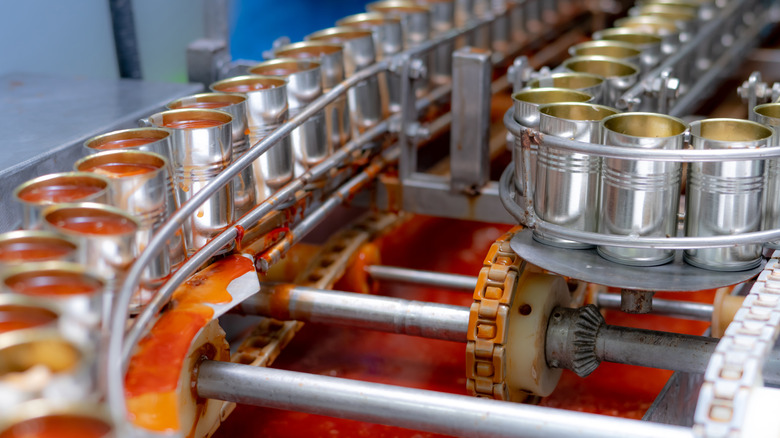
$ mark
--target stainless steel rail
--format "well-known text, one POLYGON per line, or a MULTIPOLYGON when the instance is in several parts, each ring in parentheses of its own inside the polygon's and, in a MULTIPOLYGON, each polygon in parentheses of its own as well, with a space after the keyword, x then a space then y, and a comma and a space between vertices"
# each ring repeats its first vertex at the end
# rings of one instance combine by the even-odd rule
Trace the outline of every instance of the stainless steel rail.
POLYGON ((366 271, 373 279, 394 281, 466 291, 473 292, 476 286, 477 278, 473 276, 427 271, 397 267, 378 265, 372 265, 365 268, 366 271))
POLYGON ((197 383, 198 396, 202 397, 280 409, 286 409, 408 428, 461 437, 513 437, 538 438, 563 437, 623 438, 629 430, 634 437, 692 438, 694 434, 690 428, 526 405, 445 393, 267 368, 260 368, 224 362, 206 361, 200 365, 197 383))

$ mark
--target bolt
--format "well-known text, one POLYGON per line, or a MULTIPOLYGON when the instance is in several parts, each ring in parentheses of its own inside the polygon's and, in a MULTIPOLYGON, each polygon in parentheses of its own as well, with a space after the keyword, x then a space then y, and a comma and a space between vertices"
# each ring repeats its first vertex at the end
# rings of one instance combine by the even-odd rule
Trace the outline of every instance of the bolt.
POLYGON ((426 77, 427 73, 427 69, 422 60, 420 59, 414 59, 410 61, 409 68, 409 74, 410 78, 415 79, 421 79, 426 77))

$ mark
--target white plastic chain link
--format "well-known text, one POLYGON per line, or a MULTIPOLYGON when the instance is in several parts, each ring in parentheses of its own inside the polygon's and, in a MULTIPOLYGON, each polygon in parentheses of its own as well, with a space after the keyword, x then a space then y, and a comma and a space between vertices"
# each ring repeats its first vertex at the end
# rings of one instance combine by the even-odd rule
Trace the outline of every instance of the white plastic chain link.
POLYGON ((773 347, 780 331, 780 259, 780 251, 775 251, 725 332, 707 366, 702 387, 700 391, 694 418, 694 431, 696 435, 710 438, 731 437, 739 437, 747 412, 748 399, 753 388, 763 386, 762 369, 766 358, 773 347))

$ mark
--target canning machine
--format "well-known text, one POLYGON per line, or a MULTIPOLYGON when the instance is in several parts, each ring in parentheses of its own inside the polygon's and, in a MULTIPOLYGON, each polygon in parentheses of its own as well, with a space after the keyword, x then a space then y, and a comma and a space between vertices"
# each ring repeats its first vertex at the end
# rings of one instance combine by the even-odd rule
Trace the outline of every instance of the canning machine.
MULTIPOLYGON (((92 110, 77 125, 42 108, 35 120, 61 127, 32 137, 19 135, 21 159, 2 172, 0 257, 0 437, 414 436, 513 437, 750 437, 779 435, 780 357, 775 347, 780 327, 780 189, 780 85, 774 82, 780 4, 764 0, 643 0, 638 2, 569 0, 381 0, 295 43, 279 39, 263 61, 226 60, 224 43, 199 39, 188 50, 191 85, 132 82, 87 84, 34 77, 9 78, 10 104, 22 107, 53 87, 63 102, 79 101, 92 110), (32 145, 51 140, 52 131, 78 139, 41 152, 32 145)), ((29 133, 33 122, 19 110, 18 132, 29 133)))

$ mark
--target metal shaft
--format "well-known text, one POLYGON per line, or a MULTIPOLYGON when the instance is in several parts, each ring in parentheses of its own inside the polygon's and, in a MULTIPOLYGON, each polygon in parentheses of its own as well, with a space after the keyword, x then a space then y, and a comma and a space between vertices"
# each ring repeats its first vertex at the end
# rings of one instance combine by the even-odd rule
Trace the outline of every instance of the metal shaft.
POLYGON ((205 361, 200 365, 197 380, 197 392, 200 397, 351 419, 463 437, 623 437, 628 430, 636 437, 693 437, 691 429, 683 427, 526 405, 346 379, 215 361, 205 361))
POLYGON ((276 285, 263 284, 259 293, 244 301, 237 310, 246 314, 270 316, 282 320, 295 320, 330 324, 453 341, 466 342, 469 314, 469 309, 465 307, 343 292, 323 290, 284 284, 276 285))
MULTIPOLYGON (((711 304, 672 300, 653 298, 652 303, 652 314, 657 314, 680 317, 682 318, 706 321, 710 321, 713 310, 713 305, 711 304)), ((620 308, 621 298, 620 294, 607 293, 602 294, 598 294, 597 301, 598 306, 602 308, 611 308, 615 309, 620 308)))
POLYGON ((473 276, 417 270, 397 267, 377 265, 372 265, 365 268, 366 272, 374 279, 393 281, 452 289, 457 290, 461 290, 473 292, 476 286, 477 278, 473 276))

